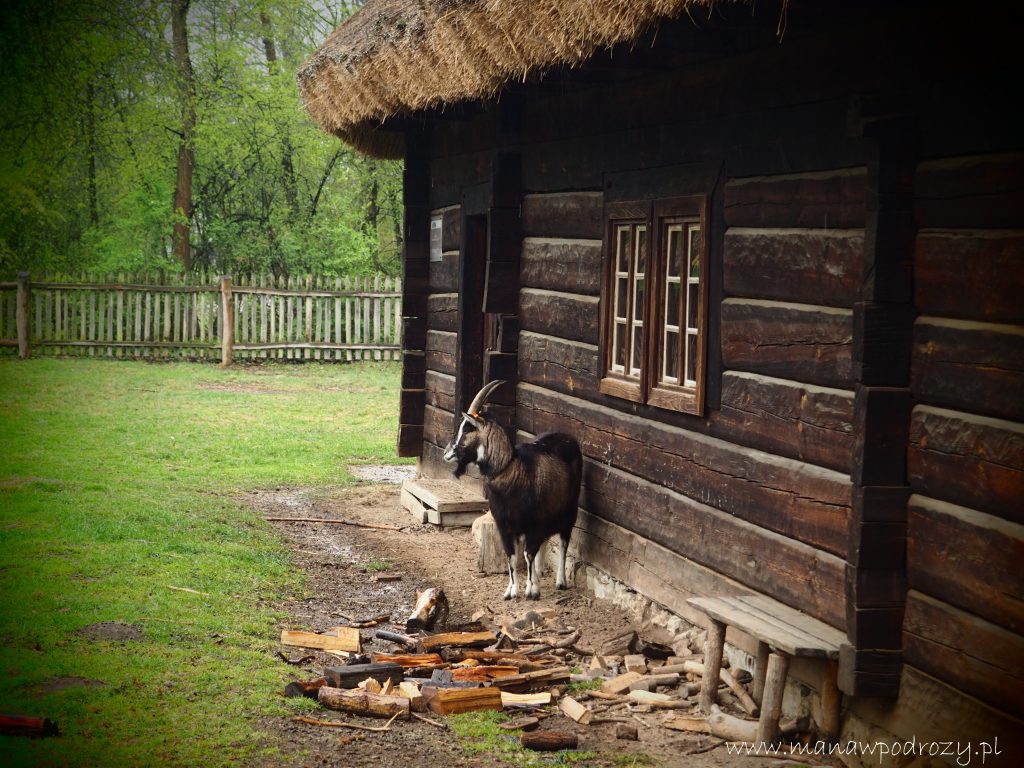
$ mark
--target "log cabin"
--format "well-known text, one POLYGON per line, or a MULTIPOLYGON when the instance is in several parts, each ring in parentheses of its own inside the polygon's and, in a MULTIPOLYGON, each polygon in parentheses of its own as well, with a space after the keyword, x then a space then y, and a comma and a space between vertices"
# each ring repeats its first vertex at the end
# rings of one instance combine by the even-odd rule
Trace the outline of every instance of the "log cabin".
POLYGON ((398 448, 426 476, 449 476, 440 456, 461 410, 488 379, 509 379, 500 414, 521 439, 554 429, 578 436, 586 462, 574 548, 575 556, 686 619, 703 622, 687 601, 694 596, 763 594, 845 633, 838 665, 844 738, 1000 743, 998 760, 1019 765, 1024 708, 1024 127, 1018 105, 1020 8, 950 2, 730 2, 726 0, 370 0, 302 66, 298 79, 307 110, 322 128, 371 156, 404 160, 404 351, 398 448))

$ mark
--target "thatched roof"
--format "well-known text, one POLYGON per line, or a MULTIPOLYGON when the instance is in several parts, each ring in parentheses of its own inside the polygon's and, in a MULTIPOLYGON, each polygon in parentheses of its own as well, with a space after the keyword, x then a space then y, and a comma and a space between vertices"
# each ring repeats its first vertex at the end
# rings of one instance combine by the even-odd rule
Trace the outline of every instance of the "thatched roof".
POLYGON ((309 114, 325 130, 371 154, 394 157, 402 155, 402 134, 381 129, 387 119, 465 100, 487 99, 513 80, 522 80, 535 71, 558 65, 576 65, 602 48, 635 39, 659 19, 676 17, 696 9, 706 12, 716 0, 368 0, 363 8, 331 34, 301 68, 297 78, 309 114))

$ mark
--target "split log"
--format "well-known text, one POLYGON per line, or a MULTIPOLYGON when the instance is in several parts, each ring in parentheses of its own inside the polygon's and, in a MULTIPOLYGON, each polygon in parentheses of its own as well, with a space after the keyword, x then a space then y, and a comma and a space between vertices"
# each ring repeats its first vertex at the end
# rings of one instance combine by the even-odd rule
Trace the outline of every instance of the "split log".
POLYGON ((410 669, 428 667, 439 667, 444 665, 445 663, 441 656, 435 653, 423 654, 400 654, 372 653, 372 658, 375 663, 381 663, 396 664, 400 666, 404 669, 410 669))
POLYGON ((421 712, 426 711, 426 702, 420 690, 419 686, 409 681, 402 681, 393 695, 408 699, 410 703, 410 709, 414 712, 421 712))
POLYGON ((285 697, 299 697, 316 698, 320 688, 327 684, 327 680, 322 677, 311 681, 295 681, 288 684, 284 690, 285 697))
POLYGON ((564 696, 559 702, 559 709, 567 716, 574 721, 582 725, 587 725, 593 717, 593 712, 570 696, 564 696))
POLYGON ((377 630, 374 634, 376 638, 396 643, 403 645, 412 651, 417 648, 419 643, 419 638, 385 630, 377 630))
POLYGON ((605 656, 624 656, 635 653, 639 648, 639 639, 635 631, 631 631, 610 639, 601 644, 600 655, 605 656))
POLYGON ((642 674, 646 674, 648 670, 646 658, 641 654, 629 654, 624 657, 624 665, 627 672, 636 672, 642 674))
POLYGON ((643 677, 642 675, 636 672, 627 672, 603 683, 600 690, 605 693, 615 695, 622 694, 629 690, 629 686, 643 677))
POLYGON ((519 668, 512 666, 475 666, 471 667, 452 668, 452 680, 456 682, 490 682, 494 680, 519 674, 519 668))
POLYGON ((392 717, 397 715, 408 719, 410 710, 410 703, 408 699, 396 696, 385 696, 361 690, 351 690, 326 686, 319 688, 318 701, 324 706, 331 709, 357 714, 376 717, 392 717))
POLYGON ((294 646, 329 651, 359 652, 361 648, 360 634, 357 629, 346 627, 339 627, 332 630, 332 634, 319 634, 311 632, 283 630, 281 634, 281 644, 288 646, 294 646))
POLYGON ((534 671, 558 664, 558 660, 553 657, 531 658, 514 652, 504 651, 493 651, 456 648, 448 648, 442 654, 443 658, 449 662, 455 663, 472 660, 504 666, 516 666, 520 672, 534 671))
POLYGON ((525 748, 537 751, 556 751, 568 749, 577 749, 578 741, 576 734, 545 731, 539 732, 523 733, 520 738, 521 745, 525 748))
POLYGON ((59 729, 57 723, 47 718, 7 714, 0 714, 0 734, 37 737, 59 736, 59 729))
POLYGON ((431 651, 446 646, 473 647, 481 647, 489 645, 498 641, 495 633, 488 631, 480 632, 457 632, 443 633, 423 638, 421 642, 424 651, 431 651))
POLYGON ((504 730, 516 730, 529 731, 538 727, 540 721, 537 717, 528 716, 497 724, 498 728, 504 730))
POLYGON ((381 683, 389 679, 394 683, 400 683, 404 677, 404 670, 400 665, 389 662, 385 663, 357 664, 345 666, 330 667, 325 670, 325 676, 329 685, 333 687, 350 689, 355 688, 365 679, 372 678, 381 683))
POLYGON ((547 691, 535 693, 513 693, 502 691, 501 696, 502 704, 504 708, 529 707, 536 707, 545 706, 551 703, 552 697, 551 692, 547 691))
MULTIPOLYGON (((751 715, 758 716, 761 709, 746 690, 727 669, 721 668, 719 674, 721 682, 725 683, 738 699, 741 705, 751 715)), ((704 677, 704 665, 696 662, 688 661, 682 665, 685 671, 704 677)))
POLYGON ((449 614, 449 604, 443 589, 434 587, 417 593, 417 602, 406 623, 406 631, 410 632, 422 629, 429 630, 439 623, 444 626, 449 614))
POLYGON ((568 681, 570 677, 569 667, 561 666, 553 668, 528 672, 501 678, 494 680, 493 685, 509 691, 520 691, 530 687, 550 685, 568 681))
POLYGON ((502 698, 500 689, 492 687, 485 688, 437 689, 437 694, 429 702, 429 708, 437 714, 446 715, 457 714, 465 712, 488 710, 500 711, 502 707, 502 698))

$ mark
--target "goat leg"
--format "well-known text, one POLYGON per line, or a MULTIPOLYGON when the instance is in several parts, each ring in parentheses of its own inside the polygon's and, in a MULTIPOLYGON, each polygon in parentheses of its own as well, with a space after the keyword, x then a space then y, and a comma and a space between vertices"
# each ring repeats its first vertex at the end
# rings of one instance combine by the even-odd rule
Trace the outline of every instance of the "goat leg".
POLYGON ((538 584, 539 578, 539 564, 537 560, 536 552, 527 551, 526 556, 527 584, 526 597, 530 599, 539 599, 540 593, 538 584))
POLYGON ((565 572, 567 552, 569 541, 568 537, 561 536, 560 541, 558 562, 555 577, 556 588, 562 590, 567 589, 566 572, 565 572))

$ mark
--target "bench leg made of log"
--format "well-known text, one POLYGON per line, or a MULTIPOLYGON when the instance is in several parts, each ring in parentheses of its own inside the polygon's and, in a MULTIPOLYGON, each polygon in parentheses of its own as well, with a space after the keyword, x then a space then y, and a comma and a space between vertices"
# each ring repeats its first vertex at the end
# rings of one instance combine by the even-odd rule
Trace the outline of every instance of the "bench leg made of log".
POLYGON ((726 630, 726 625, 710 617, 704 652, 704 671, 700 693, 700 709, 704 712, 710 713, 712 705, 716 704, 716 697, 723 655, 726 630))
POLYGON ((838 685, 838 661, 830 660, 825 663, 822 673, 820 692, 820 699, 822 711, 822 721, 821 726, 831 744, 838 740, 840 733, 840 711, 841 695, 838 685))
POLYGON ((757 655, 753 674, 752 685, 752 697, 759 707, 763 704, 763 697, 770 649, 767 643, 758 642, 757 655))
POLYGON ((760 716, 758 722, 756 742, 772 745, 777 739, 782 709, 782 704, 790 658, 787 654, 772 650, 768 658, 760 716))

